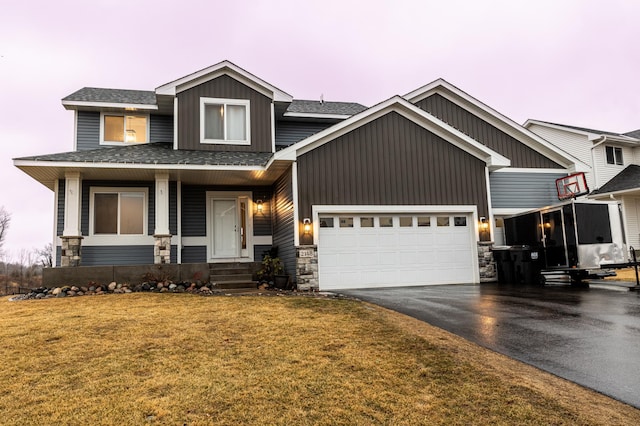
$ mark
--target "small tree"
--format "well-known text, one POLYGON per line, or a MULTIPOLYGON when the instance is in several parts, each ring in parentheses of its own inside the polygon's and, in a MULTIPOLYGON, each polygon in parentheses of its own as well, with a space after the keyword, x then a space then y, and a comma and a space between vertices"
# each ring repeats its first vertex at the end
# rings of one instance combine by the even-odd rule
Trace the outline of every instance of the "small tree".
POLYGON ((39 260, 42 266, 46 268, 48 267, 52 267, 53 263, 53 248, 52 243, 48 243, 41 249, 37 250, 37 255, 39 256, 39 260))
POLYGON ((11 219, 11 215, 5 209, 3 205, 0 209, 0 249, 2 248, 11 219))

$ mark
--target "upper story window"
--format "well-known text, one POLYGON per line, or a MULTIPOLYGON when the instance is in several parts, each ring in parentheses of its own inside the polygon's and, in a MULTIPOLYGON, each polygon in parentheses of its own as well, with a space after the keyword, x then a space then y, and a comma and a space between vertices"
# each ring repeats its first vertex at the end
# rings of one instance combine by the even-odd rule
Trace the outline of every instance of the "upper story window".
POLYGON ((135 115, 111 113, 101 113, 101 144, 127 144, 148 143, 148 135, 149 117, 146 115, 135 115))
POLYGON ((207 98, 200 98, 200 127, 201 143, 248 145, 250 144, 250 100, 207 98))
POLYGON ((618 165, 623 165, 623 157, 622 148, 618 147, 609 146, 605 146, 606 156, 606 160, 607 164, 618 165))

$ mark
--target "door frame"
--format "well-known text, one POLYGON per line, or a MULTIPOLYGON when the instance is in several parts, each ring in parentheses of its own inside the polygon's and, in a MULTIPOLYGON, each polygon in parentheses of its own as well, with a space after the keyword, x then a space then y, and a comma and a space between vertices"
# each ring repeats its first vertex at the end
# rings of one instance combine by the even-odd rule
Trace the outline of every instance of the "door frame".
POLYGON ((556 207, 540 211, 540 222, 542 225, 542 242, 545 249, 545 263, 548 268, 549 266, 549 260, 547 256, 548 251, 546 230, 544 218, 544 215, 546 215, 554 213, 559 212, 561 221, 560 224, 562 236, 562 247, 564 254, 564 258, 565 262, 564 265, 554 265, 553 267, 569 267, 569 259, 567 243, 565 223, 564 212, 564 206, 559 206, 561 207, 556 207))
MULTIPOLYGON (((207 263, 236 261, 234 262, 248 262, 254 260, 253 225, 253 211, 254 209, 252 191, 206 191, 206 230, 207 252, 207 263), (236 210, 238 214, 238 226, 241 222, 241 202, 246 202, 245 220, 246 226, 245 232, 246 242, 246 253, 242 253, 240 232, 237 233, 238 245, 238 251, 236 256, 232 257, 213 257, 213 228, 214 222, 212 204, 213 200, 235 200, 236 204, 236 210)), ((242 229, 239 225, 237 229, 242 229)))

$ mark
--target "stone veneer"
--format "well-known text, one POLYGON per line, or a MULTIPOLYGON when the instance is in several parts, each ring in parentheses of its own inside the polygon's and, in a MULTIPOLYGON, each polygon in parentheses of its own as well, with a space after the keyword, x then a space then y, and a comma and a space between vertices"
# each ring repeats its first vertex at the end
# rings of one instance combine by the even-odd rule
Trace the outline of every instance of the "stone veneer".
POLYGON ((494 243, 492 242, 480 241, 478 244, 478 256, 479 268, 480 282, 492 282, 497 281, 497 275, 496 264, 494 260, 492 250, 494 243))
POLYGON ((302 290, 311 291, 319 289, 318 270, 317 245, 304 245, 296 248, 296 271, 297 289, 302 290))
POLYGON ((81 262, 81 254, 82 236, 68 237, 70 236, 61 236, 61 265, 59 266, 66 267, 73 267, 80 266, 81 262))
POLYGON ((170 264, 171 240, 171 235, 154 235, 155 242, 154 245, 154 264, 170 264))

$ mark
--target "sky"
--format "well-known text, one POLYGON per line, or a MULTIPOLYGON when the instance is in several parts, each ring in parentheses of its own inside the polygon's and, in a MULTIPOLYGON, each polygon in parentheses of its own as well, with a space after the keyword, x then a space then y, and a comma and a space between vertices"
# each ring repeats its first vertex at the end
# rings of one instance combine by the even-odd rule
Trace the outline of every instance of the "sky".
POLYGON ((441 77, 520 124, 531 118, 616 132, 640 129, 640 2, 633 0, 537 0, 533 1, 423 0, 338 0, 171 1, 159 0, 67 0, 45 1, 26 0, 4 3, 0 15, 0 205, 13 215, 3 249, 12 257, 22 250, 39 249, 53 240, 53 193, 13 166, 12 158, 73 150, 73 112, 64 110, 59 100, 84 86, 148 90, 227 59, 299 99, 358 102, 370 106, 396 95, 403 95, 441 77))

